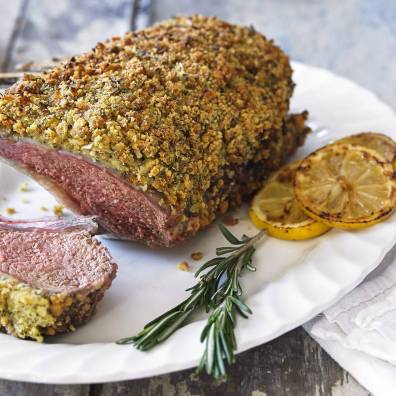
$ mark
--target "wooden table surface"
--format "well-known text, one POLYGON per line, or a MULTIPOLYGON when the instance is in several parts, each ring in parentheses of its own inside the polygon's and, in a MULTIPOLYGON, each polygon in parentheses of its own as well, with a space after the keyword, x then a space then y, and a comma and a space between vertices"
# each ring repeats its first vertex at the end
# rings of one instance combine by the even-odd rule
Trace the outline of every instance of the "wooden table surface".
MULTIPOLYGON (((321 349, 319 345, 308 336, 301 327, 267 344, 257 347, 238 356, 237 363, 231 368, 228 381, 216 381, 205 376, 197 377, 191 370, 145 379, 118 383, 83 385, 45 385, 6 381, 0 381, 0 395, 107 395, 250 395, 254 396, 275 395, 367 395, 367 392, 321 349)), ((231 4, 223 0, 217 3, 206 0, 199 3, 201 8, 197 7, 194 0, 158 0, 154 1, 110 0, 8 0, 1 0, 0 5, 0 14, 2 18, 0 29, 0 63, 2 71, 13 70, 19 65, 32 61, 39 62, 48 60, 52 58, 75 54, 90 48, 97 42, 111 36, 119 35, 132 28, 139 28, 166 17, 173 13, 189 13, 204 10, 209 14, 212 6, 216 8, 214 12, 231 4)), ((233 0, 232 3, 244 4, 244 13, 251 4, 257 5, 261 1, 233 0)), ((260 26, 260 30, 265 32, 265 28, 260 26)), ((258 7, 252 7, 252 13, 258 7)))

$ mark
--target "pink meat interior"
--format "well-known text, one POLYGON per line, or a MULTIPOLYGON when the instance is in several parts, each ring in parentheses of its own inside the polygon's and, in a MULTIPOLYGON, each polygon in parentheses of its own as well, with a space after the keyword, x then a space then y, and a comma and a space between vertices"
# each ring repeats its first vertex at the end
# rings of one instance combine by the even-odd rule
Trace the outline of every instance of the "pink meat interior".
POLYGON ((8 139, 0 138, 0 156, 23 168, 31 174, 40 182, 50 182, 67 197, 67 201, 82 215, 96 215, 100 224, 109 231, 121 237, 136 240, 143 240, 150 244, 154 241, 166 246, 174 244, 180 236, 175 236, 172 230, 177 218, 171 216, 155 202, 154 198, 130 186, 119 177, 108 170, 80 157, 60 151, 47 149, 39 145, 24 141, 16 142, 8 139))
POLYGON ((116 269, 107 250, 86 231, 75 231, 55 232, 38 230, 32 231, 20 231, 0 230, 0 271, 34 287, 51 292, 60 291, 69 291, 81 289, 94 289, 105 284, 110 284, 115 275, 116 269))

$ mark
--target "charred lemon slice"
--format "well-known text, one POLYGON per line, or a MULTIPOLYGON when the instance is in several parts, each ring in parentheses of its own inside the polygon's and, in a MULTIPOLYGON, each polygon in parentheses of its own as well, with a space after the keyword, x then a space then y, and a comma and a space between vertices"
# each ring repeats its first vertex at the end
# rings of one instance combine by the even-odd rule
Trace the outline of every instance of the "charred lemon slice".
POLYGON ((350 144, 354 146, 360 146, 368 148, 373 150, 383 157, 386 161, 392 163, 395 168, 396 164, 396 142, 389 137, 383 134, 379 133, 366 132, 347 137, 339 140, 333 144, 350 144))
POLYGON ((334 144, 325 147, 311 154, 303 160, 295 173, 294 182, 294 192, 297 200, 301 207, 309 216, 330 226, 338 228, 363 228, 377 223, 388 217, 394 209, 396 204, 396 183, 393 176, 393 167, 374 151, 363 147, 344 144, 334 144))
POLYGON ((269 235, 282 239, 291 240, 302 240, 314 237, 320 235, 329 230, 330 227, 322 223, 316 221, 307 216, 300 208, 294 196, 293 185, 294 172, 299 165, 298 161, 282 168, 271 177, 263 186, 254 198, 249 213, 252 222, 259 228, 266 228, 269 235))

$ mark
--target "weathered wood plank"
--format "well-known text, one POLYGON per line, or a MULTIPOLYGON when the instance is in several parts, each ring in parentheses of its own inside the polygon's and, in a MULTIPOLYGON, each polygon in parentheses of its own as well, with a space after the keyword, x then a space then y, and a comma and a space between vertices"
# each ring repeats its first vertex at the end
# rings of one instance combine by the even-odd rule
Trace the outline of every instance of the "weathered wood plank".
POLYGON ((19 382, 4 381, 0 381, 0 395, 5 396, 74 396, 90 396, 90 385, 76 385, 72 386, 68 385, 48 385, 34 384, 19 382))
POLYGON ((7 66, 7 62, 8 56, 12 50, 12 45, 22 19, 20 14, 24 12, 25 0, 15 0, 13 1, 0 1, 0 14, 1 18, 0 29, 0 66, 1 70, 6 70, 7 66))
POLYGON ((152 19, 152 12, 153 0, 133 0, 133 5, 131 17, 131 21, 130 26, 131 30, 138 30, 151 25, 152 19))
POLYGON ((44 61, 56 57, 62 57, 80 53, 88 50, 98 42, 117 35, 121 35, 130 29, 130 17, 132 0, 86 0, 82 1, 76 0, 29 0, 25 20, 19 31, 8 67, 10 70, 18 64, 34 61, 44 61))

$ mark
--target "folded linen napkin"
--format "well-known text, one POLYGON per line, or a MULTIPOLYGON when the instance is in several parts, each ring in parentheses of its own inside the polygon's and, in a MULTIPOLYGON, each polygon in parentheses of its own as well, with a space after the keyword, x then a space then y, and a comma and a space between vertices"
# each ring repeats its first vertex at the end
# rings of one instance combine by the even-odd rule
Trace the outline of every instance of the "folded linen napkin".
POLYGON ((338 303, 304 326, 310 335, 342 366, 348 371, 364 386, 372 393, 376 395, 396 395, 396 245, 387 255, 379 267, 368 276, 365 281, 342 299, 338 303))

